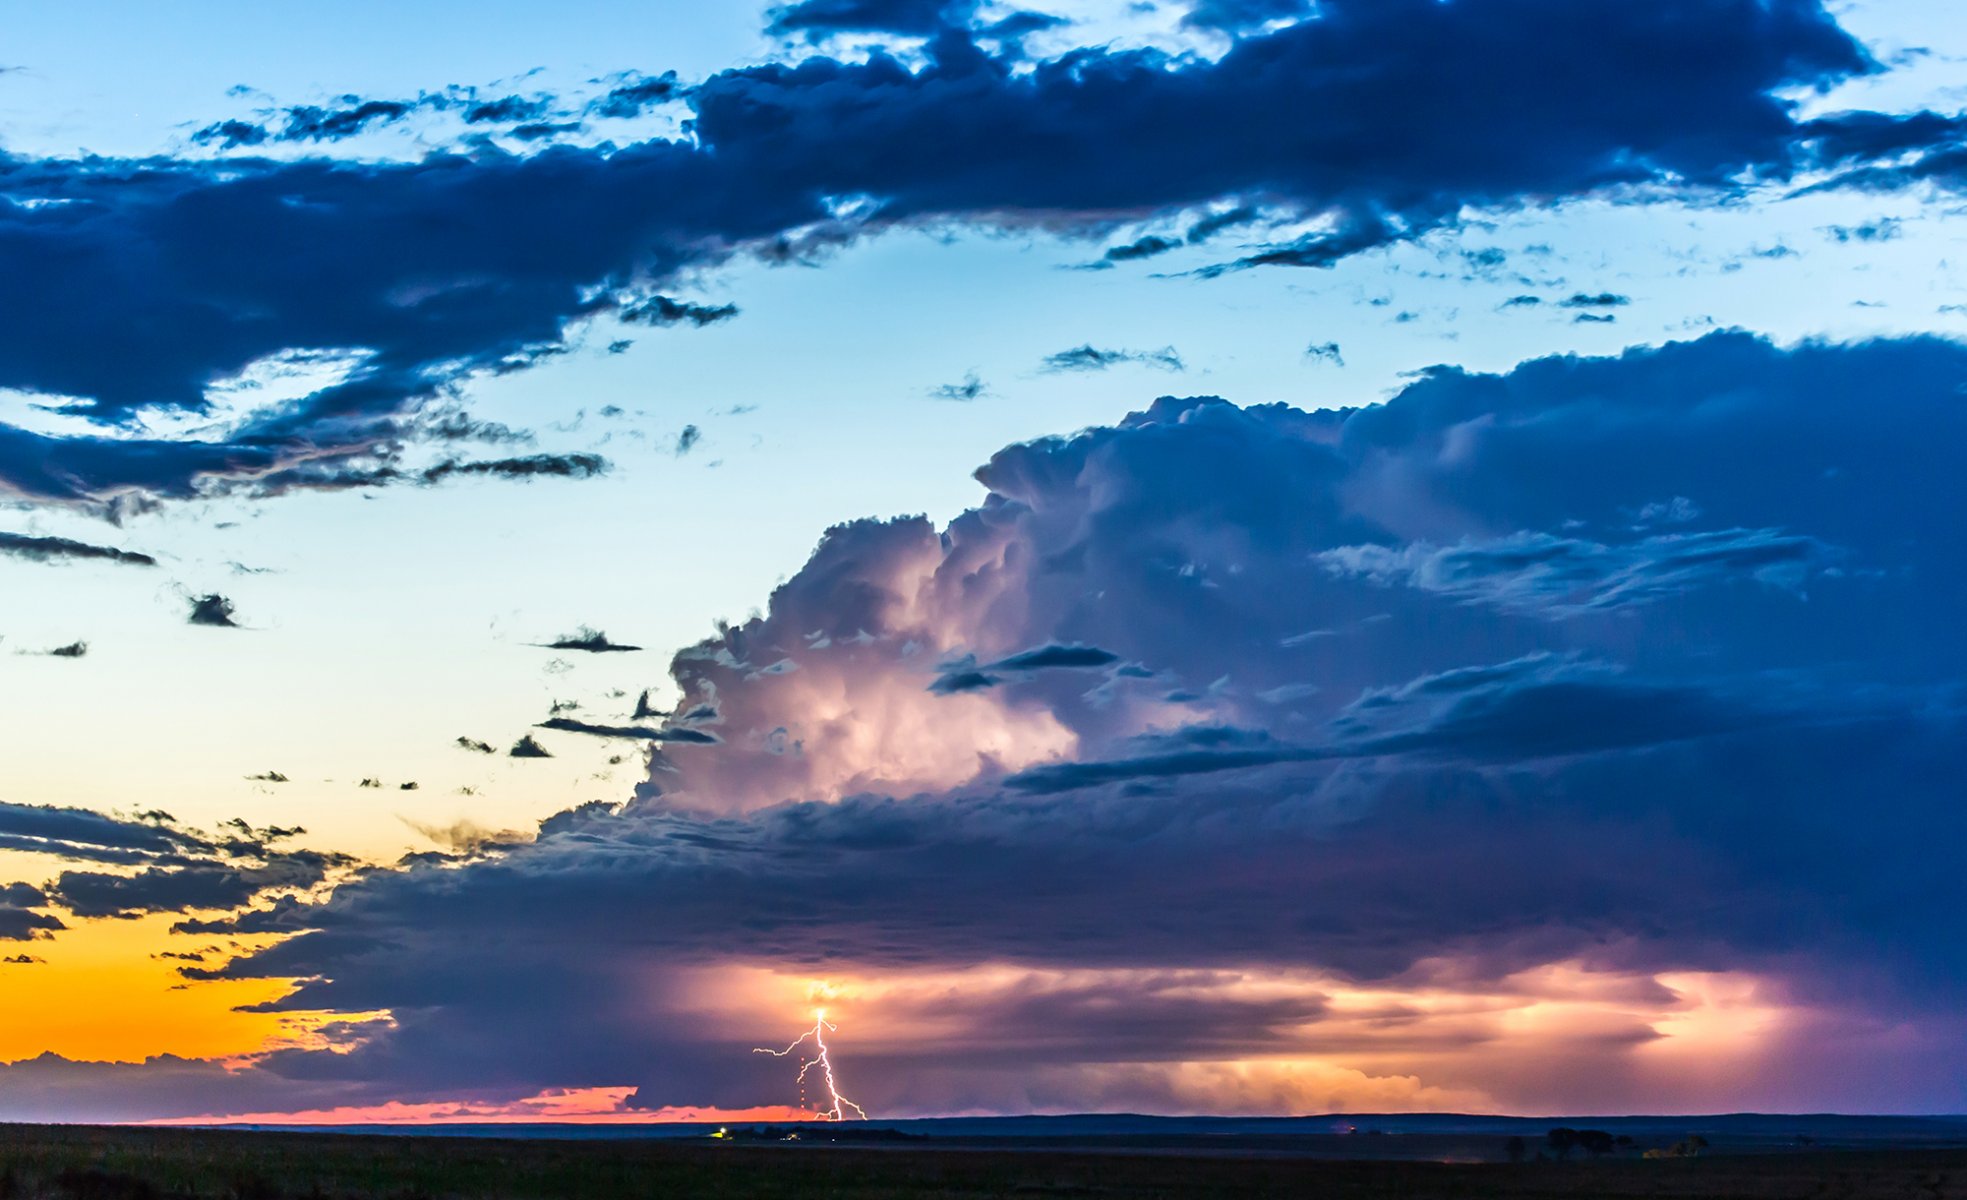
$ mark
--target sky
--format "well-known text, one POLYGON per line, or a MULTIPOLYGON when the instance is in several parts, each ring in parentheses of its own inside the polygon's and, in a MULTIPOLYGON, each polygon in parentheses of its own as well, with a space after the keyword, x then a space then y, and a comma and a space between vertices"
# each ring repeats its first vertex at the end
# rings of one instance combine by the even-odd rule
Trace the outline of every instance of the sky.
POLYGON ((1030 9, 966 0, 797 0, 781 5, 356 3, 323 10, 88 0, 11 14, 0 64, 0 1120, 779 1120, 829 1109, 780 1049, 822 1020, 843 1094, 874 1116, 1016 1113, 1967 1111, 1967 941, 1959 930, 1967 704, 1960 519, 1967 510, 1967 20, 1949 0, 1077 0, 1030 9))

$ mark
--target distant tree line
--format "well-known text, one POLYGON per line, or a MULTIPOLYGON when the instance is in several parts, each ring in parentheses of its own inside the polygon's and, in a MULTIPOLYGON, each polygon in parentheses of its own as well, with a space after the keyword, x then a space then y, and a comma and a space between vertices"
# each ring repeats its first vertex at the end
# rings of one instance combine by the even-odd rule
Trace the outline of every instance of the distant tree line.
MULTIPOLYGON (((1561 1126, 1549 1130, 1544 1139, 1544 1147, 1536 1154, 1539 1160, 1569 1160, 1574 1151, 1581 1151, 1593 1159, 1636 1148, 1636 1142, 1628 1135, 1615 1135, 1603 1130, 1574 1128, 1561 1126)), ((1649 1159, 1695 1157, 1710 1145, 1705 1138, 1695 1133, 1668 1147, 1646 1149, 1643 1156, 1649 1159)), ((1511 1136, 1505 1144, 1505 1152, 1510 1162, 1519 1163, 1530 1157, 1530 1145, 1522 1136, 1511 1136)))

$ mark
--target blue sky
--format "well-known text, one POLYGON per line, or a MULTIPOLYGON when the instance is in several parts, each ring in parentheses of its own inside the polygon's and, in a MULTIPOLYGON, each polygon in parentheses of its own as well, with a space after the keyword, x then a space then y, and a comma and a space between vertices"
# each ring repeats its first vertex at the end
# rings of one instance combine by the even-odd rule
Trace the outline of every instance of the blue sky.
MULTIPOLYGON (((1604 874, 1575 882, 1606 907, 1579 942, 1530 897, 1498 909, 1518 954, 1433 928, 1400 963, 1323 947, 1223 961, 1206 926, 1075 965, 1073 929, 998 938, 1027 919, 960 893, 922 903, 965 935, 885 959, 844 910, 826 955, 769 938, 716 955, 695 931, 655 950, 587 933, 609 908, 703 895, 702 929, 786 922, 776 881, 747 901, 664 860, 540 910, 587 959, 529 968, 564 982, 485 1013, 445 989, 480 968, 432 959, 424 988, 397 965, 330 955, 338 922, 447 930, 425 871, 487 890, 536 870, 575 880, 693 819, 741 841, 859 819, 877 796, 930 826, 974 802, 1036 839, 1004 872, 1036 871, 1048 837, 1117 845, 1108 805, 1145 794, 1163 835, 1209 808, 1316 830, 1476 786, 1577 798, 1619 765, 1695 792, 1783 797, 1779 751, 1744 742, 1680 761, 1688 739, 1444 761, 1418 731, 1455 728, 1422 680, 1498 663, 1497 711, 1569 688, 1707 714, 1714 738, 1767 739, 1774 712, 1858 739, 1890 715, 1940 724, 1853 755, 1848 784, 1906 794, 1907 820, 1941 821, 1919 789, 1940 786, 1962 659, 1942 620, 1949 486, 1945 352, 1967 329, 1958 162, 1967 26, 1947 4, 1675 1, 1676 26, 1622 2, 1559 20, 1542 0, 1463 0, 1378 24, 1362 6, 1062 4, 1022 42, 991 32, 1009 8, 823 0, 778 13, 696 5, 354 7, 272 15, 249 5, 81 5, 19 13, 0 52, 0 136, 16 287, 0 361, 0 532, 149 554, 148 568, 42 548, 0 554, 12 817, 166 810, 186 840, 109 909, 86 898, 142 867, 16 838, 0 869, 45 901, 16 905, 29 992, 0 1060, 60 1056, 14 1085, 62 1115, 184 1116, 114 1072, 144 1054, 257 1054, 264 1084, 190 1087, 198 1112, 306 1111, 403 1101, 513 1105, 555 1087, 617 1096, 624 1112, 787 1103, 771 1076, 715 1048, 799 1028, 809 992, 905 1032, 936 985, 983 996, 965 1021, 1004 1061, 974 1078, 906 1032, 862 1044, 872 1098, 897 1113, 1117 1106, 1256 1112, 1303 1105, 1960 1108, 1957 1079, 1797 1077, 1776 1065, 1805 1030, 1861 1051, 1867 1028, 1904 1028, 1926 1061, 1958 1063, 1956 974, 1923 925, 1830 907, 1821 927, 1876 990, 1856 996, 1764 924, 1699 943, 1604 874), (1522 999, 1528 1063, 1596 1030, 1627 1052, 1592 1067, 1499 1065, 1459 1026, 1460 1060, 1318 1032, 1318 1015, 1522 999), (634 1031, 629 1062, 499 1063, 493 1048, 577 1011, 596 960, 641 979, 683 1042, 634 1031), (1230 1034, 1176 1060, 1093 1023, 1056 1072, 1018 1058, 1017 998, 1191 1006, 1230 1034), (136 1053, 98 1028, 34 1023, 125 976, 156 983, 163 946, 207 955, 184 982, 213 1002, 136 1053), (1236 611, 1269 639, 1255 649, 1123 567, 1164 562, 1196 587, 1283 589, 1236 611), (1253 753, 1250 778, 1149 784, 1117 767, 1181 739, 1253 753), (1663 411, 1593 413, 1534 359, 1608 358, 1603 379, 1650 379, 1663 411), (1850 528, 1770 464, 1787 451, 1854 489, 1845 509, 1911 523, 1893 537, 1850 528), (1374 457, 1318 414, 1382 404, 1435 432, 1374 457), (1495 388, 1580 429, 1576 451, 1508 443, 1495 388), (1049 644, 1108 647, 1102 679, 991 665, 1049 644), (1060 827, 1025 826, 1030 781, 1093 768, 1060 827), (1782 415, 1825 410, 1880 431, 1821 440, 1791 446, 1782 415), (1720 1037, 1741 1057, 1735 1090, 1690 1076, 1684 1057, 1720 1037), (318 980, 240 1024, 218 989, 318 980), (326 1022, 353 1052, 331 1086, 299 1087, 326 1022), (400 102, 347 138, 299 134, 306 118, 400 102), (634 116, 599 106, 671 70, 679 90, 634 116), (585 626, 645 649, 612 655, 542 647, 585 626), (1279 677, 1294 636, 1360 645, 1279 677), (1408 725, 1356 753, 1375 694, 1408 725), (534 728, 552 716, 670 738, 654 742, 534 728), (280 903, 303 906, 214 955, 204 925, 237 936, 280 903), (230 600, 238 628, 186 621, 207 594, 230 600), (1166 395, 1266 407, 1250 426, 1166 395), (249 853, 213 839, 236 816, 262 831, 249 853), (878 619, 840 578, 855 576, 899 606, 878 619), (1512 583, 1468 563, 1534 550, 1512 583), (1725 585, 1676 556, 1693 549, 1740 571, 1725 585), (746 1001, 710 1020, 694 997, 723 986, 746 1001), (472 1047, 454 1078, 433 1067, 449 1035, 472 1047), (1926 494, 1889 475, 1895 460, 1937 471, 1926 494), (973 669, 993 685, 937 694, 928 683, 973 669), (1658 459, 1619 459, 1620 420, 1658 459), (1323 466, 1265 445, 1338 446, 1323 466), (266 873, 188 901, 220 871, 266 873), (1865 611, 1897 611, 1898 630, 1862 632, 1865 611), (1219 438, 1249 459, 1211 475, 1219 438), (471 117, 505 97, 531 117, 471 117), (631 718, 643 688, 668 719, 631 718), (554 757, 507 755, 528 734, 554 757), (650 317, 656 295, 696 315, 650 317)), ((1747 909, 1837 886, 1770 873, 1731 828, 1660 846, 1659 889, 1725 876, 1747 909)), ((1124 880, 1072 903, 1102 913, 1154 899, 1124 880)), ((1201 868, 1234 875, 1235 841, 1201 868)))

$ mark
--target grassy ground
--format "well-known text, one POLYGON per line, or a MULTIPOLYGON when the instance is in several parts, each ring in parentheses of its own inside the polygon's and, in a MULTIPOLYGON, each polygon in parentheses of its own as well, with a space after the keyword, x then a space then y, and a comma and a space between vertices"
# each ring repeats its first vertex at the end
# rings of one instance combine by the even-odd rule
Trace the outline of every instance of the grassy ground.
POLYGON ((1317 1197, 1323 1200, 1492 1197, 1555 1200, 1571 1197, 1776 1200, 1967 1200, 1967 1151, 1885 1151, 1508 1165, 1317 1161, 1271 1158, 701 1144, 626 1141, 578 1142, 346 1136, 280 1133, 0 1126, 0 1200, 347 1200, 358 1197, 386 1200, 681 1200, 689 1198, 1092 1197, 1317 1197))

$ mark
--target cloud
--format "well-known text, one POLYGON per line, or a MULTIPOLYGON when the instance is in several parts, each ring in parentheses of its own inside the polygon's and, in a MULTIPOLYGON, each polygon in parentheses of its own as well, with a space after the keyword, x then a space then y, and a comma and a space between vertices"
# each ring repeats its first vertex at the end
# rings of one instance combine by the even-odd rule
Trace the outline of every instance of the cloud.
POLYGON ((495 460, 467 461, 445 461, 425 470, 421 477, 425 483, 433 483, 454 475, 489 476, 507 479, 526 479, 540 477, 591 478, 607 471, 607 460, 590 453, 567 454, 543 454, 495 460))
POLYGON ((1119 662, 1119 656, 1098 647, 1079 644, 1048 643, 998 660, 990 665, 991 669, 1009 671, 1032 671, 1050 669, 1084 669, 1105 667, 1119 662))
POLYGON ((538 120, 545 116, 552 102, 550 97, 527 97, 507 95, 472 104, 463 110, 462 119, 466 124, 501 123, 520 123, 538 120))
POLYGON ((1309 0, 1200 0, 1183 17, 1183 25, 1227 32, 1237 32, 1261 26, 1271 21, 1290 20, 1305 16, 1311 8, 1309 0))
POLYGON ((0 532, 0 554, 42 563, 73 561, 104 561, 123 565, 156 566, 156 559, 147 554, 91 544, 60 537, 42 537, 0 532))
POLYGON ((1097 348, 1087 343, 1073 348, 1048 355, 1044 360, 1042 369, 1048 372, 1071 372, 1104 370, 1116 365, 1136 363, 1173 371, 1185 370, 1184 363, 1172 346, 1153 351, 1141 351, 1097 348))
POLYGON ((131 917, 145 913, 237 908, 272 888, 308 888, 322 881, 333 860, 300 852, 288 852, 260 865, 201 863, 182 866, 145 868, 132 876, 88 871, 64 871, 49 887, 51 899, 79 917, 131 917))
POLYGON ((814 40, 842 33, 886 33, 920 36, 931 35, 965 18, 975 6, 975 0, 803 0, 770 9, 768 32, 783 37, 799 35, 814 40))
POLYGON ((1315 362, 1328 362, 1341 368, 1345 365, 1339 344, 1332 341, 1321 343, 1313 343, 1306 348, 1304 357, 1315 362))
POLYGON ((1395 548, 1368 544, 1321 551, 1316 559, 1336 574, 1358 577, 1386 586, 1399 584, 1553 617, 1643 603, 1681 594, 1696 584, 1750 581, 1799 592, 1808 577, 1835 564, 1838 552, 1808 537, 1789 535, 1778 529, 1730 529, 1696 533, 1655 535, 1611 546, 1586 539, 1530 531, 1442 548, 1418 541, 1395 548))
POLYGON ((969 371, 961 383, 940 385, 930 390, 929 394, 931 399, 964 403, 972 402, 981 397, 990 394, 988 386, 981 380, 975 371, 969 371))
POLYGON ((24 941, 47 937, 66 928, 65 924, 55 915, 36 911, 46 905, 47 898, 41 889, 24 883, 0 884, 0 941, 24 941))
MULTIPOLYGON (((1814 0, 1695 0, 1579 6, 1558 0, 1345 0, 1320 6, 1319 18, 1240 36, 1216 59, 1093 47, 1034 62, 1010 45, 988 54, 964 27, 970 7, 894 0, 818 0, 775 10, 781 33, 910 32, 928 38, 915 66, 880 50, 841 60, 822 54, 717 73, 688 88, 691 136, 600 148, 554 145, 526 154, 435 153, 410 163, 311 158, 6 160, 11 348, 0 358, 0 386, 62 399, 62 412, 126 432, 146 414, 207 411, 213 386, 283 356, 336 352, 353 365, 299 398, 252 411, 215 440, 41 434, 0 426, 0 487, 35 500, 100 506, 132 491, 170 499, 390 444, 413 414, 487 374, 530 367, 565 349, 576 326, 605 317, 690 326, 728 318, 730 308, 672 301, 659 290, 738 254, 805 262, 811 249, 899 227, 952 223, 1106 237, 1120 224, 1195 214, 1191 235, 1258 209, 1287 232, 1214 269, 1322 265, 1485 212, 1600 195, 1637 203, 1657 183, 1684 197, 1724 196, 1810 168, 1842 172, 1840 187, 1910 186, 1915 166, 1871 164, 1859 150, 1950 135, 1951 125, 1798 119, 1790 95, 1877 68, 1814 0), (446 214, 446 237, 429 237, 431 213, 446 214), (1524 75, 1526 56, 1556 66, 1524 75)), ((396 120, 417 101, 355 98, 286 115, 299 136, 326 138, 396 120)), ((1945 148, 1936 146, 1916 170, 1938 178, 1945 148)))
POLYGON ((231 600, 219 594, 210 593, 189 598, 190 610, 186 621, 193 625, 226 628, 240 628, 239 623, 235 619, 235 606, 231 600))
POLYGON ((1622 307, 1630 304, 1630 298, 1621 294, 1608 292, 1590 293, 1578 292, 1559 302, 1560 307, 1576 309, 1589 309, 1615 307, 1622 307))
POLYGON ((1894 240, 1901 235, 1902 224, 1899 220, 1890 218, 1879 218, 1855 225, 1831 225, 1824 228, 1825 234, 1837 243, 1863 242, 1872 243, 1894 240))
POLYGON ((977 31, 980 37, 1015 44, 1033 34, 1065 28, 1073 24, 1071 19, 1059 15, 1031 10, 1016 10, 1003 17, 981 26, 977 31))
POLYGON ((624 76, 603 96, 591 104, 588 110, 590 116, 612 119, 631 119, 640 116, 649 109, 678 98, 682 93, 676 74, 668 72, 660 76, 647 76, 631 72, 624 76))
POLYGON ((1132 242, 1107 249, 1102 256, 1103 261, 1111 263, 1134 261, 1160 255, 1181 247, 1184 242, 1156 235, 1146 235, 1132 242))
MULTIPOLYGON (((359 461, 340 459, 311 462, 257 475, 235 488, 261 498, 303 491, 341 491, 402 485, 435 486, 456 477, 528 481, 539 478, 590 479, 607 473, 612 464, 605 457, 589 452, 545 453, 498 459, 472 460, 445 458, 421 469, 409 470, 382 459, 359 461)), ((506 439, 498 430, 472 424, 470 436, 506 439)), ((446 438, 460 426, 442 426, 434 436, 446 438)))
POLYGON ((634 740, 684 742, 695 744, 714 744, 719 740, 712 734, 684 727, 662 729, 640 726, 621 726, 596 724, 563 717, 554 717, 538 724, 539 728, 606 738, 634 740))
MULTIPOLYGON (((124 819, 80 809, 0 804, 0 849, 46 855, 65 862, 102 864, 116 870, 67 869, 42 889, 19 884, 0 887, 0 936, 17 940, 54 933, 67 927, 58 917, 29 910, 52 906, 78 917, 132 917, 146 913, 239 908, 274 890, 306 890, 356 861, 343 854, 279 846, 304 831, 296 828, 256 828, 241 819, 225 822, 214 835, 185 829, 161 811, 124 819)), ((279 781, 278 773, 268 772, 262 778, 279 781)))
POLYGON ((666 296, 657 295, 621 308, 616 315, 625 323, 663 327, 686 323, 699 328, 731 319, 740 311, 732 304, 712 306, 678 301, 666 296))
MULTIPOLYGON (((178 830, 65 810, 0 810, 0 832, 133 852, 135 870, 70 872, 47 891, 88 913, 128 913, 256 895, 242 910, 181 920, 186 932, 273 934, 271 945, 196 970, 196 978, 299 980, 273 1011, 392 1015, 329 1052, 297 1046, 267 1053, 232 1083, 197 1082, 198 1111, 270 1111, 260 1087, 295 1103, 631 1086, 639 1104, 752 1103, 780 1096, 785 1074, 747 1054, 829 986, 860 1101, 890 1112, 1095 1105, 1240 1111, 1309 1095, 1542 1111, 1642 1107, 1957 1107, 1967 955, 1951 917, 1967 900, 1950 854, 1967 833, 1955 783, 1967 769, 1967 644, 1952 610, 1967 581, 1949 532, 1962 503, 1967 349, 1938 338, 1790 346, 1720 334, 1606 358, 1550 357, 1495 375, 1436 367, 1374 407, 1321 412, 1166 397, 1113 425, 1004 448, 977 473, 988 498, 941 528, 919 517, 838 525, 757 613, 671 659, 677 715, 627 727, 560 720, 566 732, 657 740, 636 793, 556 813, 530 838, 502 838, 337 878, 252 836, 253 856, 186 848, 178 830), (1680 1036, 1705 1021, 1737 1022, 1718 1072, 1713 1041, 1680 1036), (199 860, 180 878, 152 878, 164 854, 199 860)), ((21 1076, 91 1092, 74 1066, 51 1062, 21 1076)))
POLYGON ((508 756, 514 758, 549 758, 554 756, 542 746, 529 734, 521 737, 509 750, 508 756))
POLYGON ((294 936, 222 968, 223 976, 305 979, 281 1008, 396 1012, 398 1025, 331 1063, 295 1050, 278 1069, 345 1086, 416 1088, 634 1083, 646 1103, 754 1100, 772 1081, 735 1062, 809 978, 841 977, 863 1009, 862 1100, 948 1106, 1000 1103, 989 1073, 950 1074, 950 1040, 899 1032, 932 994, 980 996, 956 1017, 966 1061, 1037 1079, 1031 1019, 1044 1012, 1046 1085, 1120 1104, 1166 1102, 1158 1061, 1316 1051, 1348 1070, 1399 1059, 1401 1040, 1370 1042, 1326 1001, 1332 994, 1516 996, 1509 1004, 1586 1005, 1563 977, 1628 996, 1587 1049, 1522 1048, 1487 1058, 1496 1031, 1413 1015, 1443 1046, 1414 1071, 1426 1087, 1483 1086, 1494 1104, 1689 1094, 1685 1076, 1621 1092, 1688 994, 1657 981, 1742 972, 1786 1015, 1767 1028, 1840 1028, 1839 1067, 1789 1073, 1786 1033, 1743 1044, 1762 1097, 1850 1095, 1848 1080, 1932 1098, 1956 1093, 1863 1028, 1913 1029, 1917 1044, 1950 1046, 1967 960, 1946 914, 1967 899, 1939 849, 1959 842, 1963 642, 1949 611, 1964 577, 1940 529, 1956 509, 1967 351, 1938 339, 1790 347, 1723 334, 1604 359, 1548 358, 1496 376, 1436 368, 1374 408, 1322 413, 1168 398, 1112 427, 1006 448, 979 472, 990 499, 940 530, 917 518, 839 526, 757 615, 674 658, 679 713, 715 721, 715 744, 665 743, 635 799, 555 815, 531 842, 474 862, 369 873, 319 902, 258 909, 238 924, 294 936), (470 1053, 547 1025, 563 1032, 550 1056, 470 1053), (729 1024, 690 1014, 697 994, 720 995, 729 1024), (487 961, 529 981, 518 990, 483 986, 487 961), (1672 532, 1634 530, 1634 514, 1672 509, 1672 532), (614 939, 621 911, 663 914, 614 939))
POLYGON ((82 854, 93 849, 133 855, 172 854, 206 848, 206 842, 158 818, 126 820, 82 809, 0 802, 0 838, 7 849, 35 851, 58 855, 82 854))
POLYGON ((605 633, 582 625, 575 633, 565 635, 551 642, 537 644, 544 648, 592 653, 633 652, 643 650, 640 646, 617 643, 610 640, 605 633))

